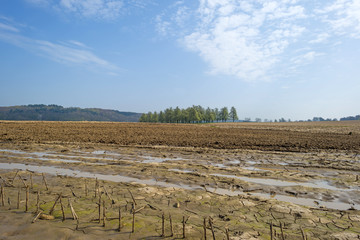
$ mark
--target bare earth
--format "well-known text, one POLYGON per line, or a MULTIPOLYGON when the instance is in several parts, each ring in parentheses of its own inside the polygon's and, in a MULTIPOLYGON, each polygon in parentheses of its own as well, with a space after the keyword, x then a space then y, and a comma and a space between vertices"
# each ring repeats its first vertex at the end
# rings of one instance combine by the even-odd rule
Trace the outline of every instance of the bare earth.
MULTIPOLYGON (((194 125, 178 124, 111 123, 83 122, 16 122, 2 121, 0 127, 0 182, 4 190, 4 207, 0 198, 0 239, 111 239, 174 239, 183 237, 183 216, 186 220, 185 231, 186 239, 204 239, 204 218, 207 238, 212 238, 212 229, 216 239, 226 239, 227 228, 230 239, 270 239, 270 225, 273 229, 273 239, 358 239, 360 235, 360 121, 305 123, 221 123, 194 125), (60 192, 65 215, 64 222, 59 201, 52 212, 53 220, 38 219, 35 223, 31 223, 37 213, 37 192, 40 193, 39 211, 48 214, 60 192), (101 203, 105 202, 105 228, 101 219, 99 224, 98 205, 100 193, 101 203), (26 184, 29 188, 28 212, 25 212, 26 184), (69 199, 80 220, 74 220, 69 205, 69 199), (118 221, 119 208, 122 214, 120 233, 118 229, 118 221), (133 204, 135 200, 134 232, 132 232, 133 204), (164 236, 162 236, 162 217, 164 213, 164 236), (173 234, 171 237, 170 216, 172 221, 173 234), (17 206, 19 189, 20 193, 19 210, 17 206), (48 189, 43 181, 42 172, 45 177, 48 189)), ((102 219, 103 212, 102 206, 100 211, 102 219)))

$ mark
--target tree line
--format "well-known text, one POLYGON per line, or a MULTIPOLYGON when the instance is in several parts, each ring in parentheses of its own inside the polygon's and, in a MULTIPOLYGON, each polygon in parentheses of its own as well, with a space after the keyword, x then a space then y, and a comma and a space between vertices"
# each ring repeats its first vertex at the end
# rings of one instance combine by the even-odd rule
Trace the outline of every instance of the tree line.
POLYGON ((152 122, 157 123, 155 122, 166 123, 199 123, 222 122, 226 122, 230 120, 234 122, 234 121, 238 120, 237 112, 235 107, 231 107, 230 112, 226 106, 220 109, 216 108, 212 109, 208 107, 206 109, 200 105, 194 106, 186 108, 187 109, 182 109, 178 107, 174 108, 171 107, 159 112, 150 112, 142 114, 139 120, 141 122, 152 122))

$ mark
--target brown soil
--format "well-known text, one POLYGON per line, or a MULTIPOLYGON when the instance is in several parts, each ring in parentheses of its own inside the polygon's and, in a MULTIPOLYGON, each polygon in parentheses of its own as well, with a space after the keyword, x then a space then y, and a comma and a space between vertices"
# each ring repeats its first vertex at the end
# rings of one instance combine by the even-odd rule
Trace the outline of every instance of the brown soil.
POLYGON ((137 123, 109 123, 87 122, 11 122, 1 121, 0 126, 0 141, 10 143, 24 142, 43 143, 98 143, 128 146, 162 146, 228 149, 247 149, 273 151, 292 151, 307 152, 317 150, 345 150, 355 152, 360 152, 360 121, 345 122, 301 123, 270 124, 262 123, 257 124, 237 123, 192 125, 188 124, 159 124, 137 123))
POLYGON ((271 124, 263 123, 223 123, 195 125, 167 124, 72 122, 12 122, 2 121, 0 125, 0 164, 8 166, 23 165, 25 170, 17 172, 16 168, 0 169, 0 183, 4 188, 4 207, 0 198, 0 239, 175 239, 182 238, 182 216, 189 217, 186 227, 187 239, 203 239, 203 219, 207 218, 207 238, 212 239, 208 218, 212 217, 216 239, 226 239, 225 229, 229 229, 230 239, 270 239, 270 224, 273 223, 274 239, 281 239, 281 225, 285 239, 290 240, 302 239, 301 228, 308 239, 358 239, 360 235, 360 155, 360 122, 284 123, 271 124), (37 191, 41 192, 40 210, 47 214, 61 192, 67 220, 62 221, 61 207, 57 205, 52 215, 56 219, 50 220, 38 219, 35 223, 31 223, 36 214, 36 201, 37 191), (99 181, 108 219, 104 228, 98 221, 98 194, 95 199, 95 177, 108 176, 107 180, 99 181), (30 190, 29 211, 25 212, 25 189, 23 181, 30 186, 30 172, 25 169, 33 170, 33 186, 30 190), (135 232, 131 232, 132 216, 130 207, 134 197, 140 210, 136 215, 135 232), (80 219, 78 224, 71 216, 68 200, 69 198, 80 219), (122 212, 122 232, 117 231, 117 216, 119 207, 122 212), (165 215, 165 237, 160 237, 163 211, 165 215), (170 237, 169 213, 173 218, 174 236, 170 237), (294 182, 298 185, 283 186, 278 185, 278 181, 294 182), (76 175, 59 173, 60 169, 77 172, 76 175), (43 170, 47 176, 48 191, 42 179, 43 170), (17 209, 17 195, 21 188, 20 209, 17 209), (121 181, 114 180, 118 176, 132 179, 121 181), (307 183, 325 184, 315 187, 307 183), (81 176, 85 172, 92 175, 81 176), (85 182, 88 191, 86 196, 85 182))

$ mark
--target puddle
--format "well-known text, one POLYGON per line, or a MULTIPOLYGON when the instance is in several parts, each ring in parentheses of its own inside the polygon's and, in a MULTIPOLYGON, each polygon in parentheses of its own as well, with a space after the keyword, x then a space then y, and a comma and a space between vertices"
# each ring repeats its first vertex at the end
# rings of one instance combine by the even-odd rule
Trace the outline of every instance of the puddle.
MULTIPOLYGON (((280 195, 276 194, 278 195, 271 195, 270 199, 271 198, 275 199, 280 201, 289 202, 300 205, 319 208, 317 207, 323 207, 331 209, 346 210, 350 210, 348 209, 353 208, 359 210, 360 210, 360 205, 358 204, 352 204, 341 202, 337 200, 332 202, 326 201, 316 200, 307 198, 295 197, 284 195, 280 195)), ((269 199, 269 194, 263 193, 251 193, 251 195, 257 196, 269 199)))
POLYGON ((148 156, 141 156, 146 159, 145 160, 141 160, 140 162, 145 163, 161 163, 167 161, 174 161, 185 160, 182 158, 160 158, 148 156))
MULTIPOLYGON (((360 210, 360 205, 358 204, 353 204, 345 203, 338 201, 328 202, 330 201, 313 200, 315 199, 297 197, 275 194, 277 195, 272 195, 265 193, 250 193, 250 195, 255 196, 261 197, 265 199, 275 199, 280 201, 292 203, 304 206, 313 207, 317 208, 320 207, 325 207, 330 209, 347 210, 351 208, 355 209, 360 210)), ((241 191, 228 189, 219 188, 205 187, 208 191, 222 195, 237 196, 243 194, 245 194, 241 191)))
POLYGON ((250 167, 240 167, 243 169, 251 171, 268 171, 270 170, 266 170, 258 168, 252 166, 250 167))
POLYGON ((283 166, 288 166, 290 164, 285 162, 284 162, 280 162, 276 164, 283 166))
POLYGON ((352 188, 339 188, 331 185, 326 181, 318 181, 314 183, 304 182, 294 182, 279 180, 264 178, 257 178, 241 177, 233 175, 215 174, 209 174, 213 176, 214 176, 230 178, 233 178, 252 183, 281 187, 300 186, 315 188, 319 188, 331 190, 336 191, 347 191, 358 190, 360 189, 352 188))
POLYGON ((229 164, 234 165, 240 164, 240 160, 233 160, 229 162, 229 164))
POLYGON ((250 165, 254 165, 258 163, 259 162, 253 161, 247 161, 246 163, 250 165))
MULTIPOLYGON (((58 175, 74 177, 95 178, 102 180, 117 182, 131 182, 141 184, 171 188, 180 188, 188 190, 192 190, 201 189, 201 186, 193 186, 185 184, 176 184, 153 180, 155 179, 140 179, 132 177, 123 176, 119 175, 110 175, 86 172, 75 170, 61 168, 49 166, 41 166, 29 165, 18 163, 0 163, 0 169, 16 170, 27 170, 40 173, 46 173, 54 175, 58 175)), ((313 207, 318 207, 318 206, 313 199, 290 197, 291 196, 280 195, 270 196, 270 194, 262 193, 252 193, 252 195, 261 197, 269 199, 274 198, 281 201, 289 202, 301 205, 313 207)), ((360 205, 356 204, 349 204, 336 201, 335 202, 317 201, 320 205, 329 208, 342 210, 346 210, 352 207, 356 209, 360 210, 360 205)), ((216 193, 223 195, 236 196, 240 194, 245 194, 241 191, 237 190, 233 191, 228 189, 216 188, 207 187, 207 190, 216 193)))
POLYGON ((220 168, 228 168, 228 166, 224 165, 226 164, 218 163, 211 163, 212 166, 220 168))
POLYGON ((153 180, 155 179, 141 179, 130 177, 119 175, 110 175, 95 173, 81 171, 61 168, 49 166, 41 166, 29 165, 18 163, 0 163, 0 169, 6 169, 10 170, 14 169, 21 170, 27 170, 40 173, 46 173, 54 175, 58 175, 76 177, 93 178, 97 178, 100 180, 110 181, 117 182, 134 182, 134 183, 150 185, 164 187, 170 187, 181 188, 189 190, 193 190, 197 188, 184 184, 176 184, 153 180))
POLYGON ((17 154, 21 154, 36 155, 38 157, 43 157, 48 154, 50 153, 40 152, 28 152, 17 150, 1 149, 0 148, 0 152, 8 153, 17 154))
POLYGON ((235 167, 232 165, 238 165, 240 164, 240 160, 234 160, 224 163, 211 163, 209 164, 215 167, 224 168, 235 167))
POLYGON ((193 170, 189 170, 177 169, 169 169, 169 171, 179 172, 184 173, 193 173, 194 171, 193 170))
MULTIPOLYGON (((82 163, 80 162, 86 163, 86 162, 78 160, 70 160, 73 159, 88 159, 97 160, 95 159, 102 160, 114 160, 114 158, 109 158, 101 157, 103 158, 87 156, 80 155, 78 156, 61 154, 44 152, 28 152, 17 150, 0 149, 0 152, 8 153, 13 154, 19 154, 21 158, 28 158, 36 160, 49 161, 67 162, 70 163, 82 163), (69 159, 63 159, 65 158, 71 158, 69 159), (49 157, 53 157, 54 158, 49 158, 49 157), (25 155, 26 153, 26 156, 22 156, 25 155)), ((13 155, 9 155, 7 156, 11 156, 13 155)), ((87 163, 90 164, 92 163, 87 163)), ((104 165, 106 164, 101 164, 104 165)))

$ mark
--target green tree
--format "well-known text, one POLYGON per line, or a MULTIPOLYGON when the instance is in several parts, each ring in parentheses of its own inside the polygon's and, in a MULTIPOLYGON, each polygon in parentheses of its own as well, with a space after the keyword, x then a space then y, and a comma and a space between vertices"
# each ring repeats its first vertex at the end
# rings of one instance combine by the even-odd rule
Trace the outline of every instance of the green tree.
POLYGON ((211 122, 211 119, 212 115, 211 117, 212 112, 210 108, 208 107, 205 112, 205 122, 211 122))
POLYGON ((189 108, 187 109, 182 109, 181 112, 181 122, 184 123, 189 123, 190 121, 189 112, 189 108))
POLYGON ((181 111, 179 107, 176 107, 174 111, 174 120, 173 118, 174 122, 179 123, 181 120, 181 111))
POLYGON ((213 122, 216 120, 216 114, 215 109, 214 111, 212 108, 211 113, 210 121, 213 122))
POLYGON ((140 118, 139 121, 140 122, 146 122, 147 120, 147 115, 144 113, 143 113, 140 118))
POLYGON ((165 121, 165 115, 163 111, 160 111, 159 115, 158 120, 160 123, 164 123, 165 121))
POLYGON ((214 112, 215 110, 215 118, 218 123, 221 119, 221 115, 220 112, 218 108, 215 108, 214 112))
POLYGON ((231 118, 233 122, 236 120, 238 120, 237 112, 235 108, 236 107, 231 107, 231 109, 229 114, 230 120, 231 118))
POLYGON ((190 121, 194 122, 192 123, 199 122, 201 119, 199 115, 199 113, 195 107, 191 107, 193 108, 190 108, 189 115, 190 121))
POLYGON ((152 112, 148 112, 146 118, 146 122, 151 122, 153 117, 153 116, 152 112))
POLYGON ((158 122, 158 115, 156 111, 152 114, 151 121, 151 122, 155 122, 154 123, 158 122))
POLYGON ((220 111, 221 120, 224 122, 226 122, 228 120, 229 116, 228 108, 227 107, 223 107, 220 111))
POLYGON ((167 108, 165 111, 165 122, 169 123, 173 122, 173 109, 171 108, 167 108))

